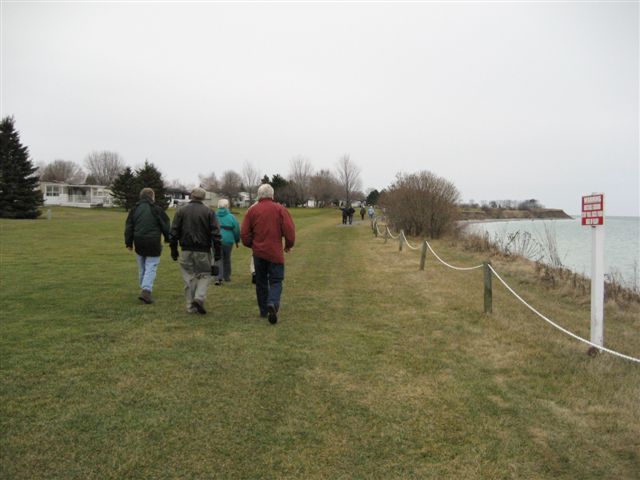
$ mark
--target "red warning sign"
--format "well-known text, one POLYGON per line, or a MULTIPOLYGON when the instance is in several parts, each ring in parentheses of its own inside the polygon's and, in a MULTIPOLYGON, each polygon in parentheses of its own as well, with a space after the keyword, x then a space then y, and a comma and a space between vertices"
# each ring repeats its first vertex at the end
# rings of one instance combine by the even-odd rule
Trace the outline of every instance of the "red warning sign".
POLYGON ((595 226, 604 224, 604 194, 593 194, 582 197, 582 226, 595 226))

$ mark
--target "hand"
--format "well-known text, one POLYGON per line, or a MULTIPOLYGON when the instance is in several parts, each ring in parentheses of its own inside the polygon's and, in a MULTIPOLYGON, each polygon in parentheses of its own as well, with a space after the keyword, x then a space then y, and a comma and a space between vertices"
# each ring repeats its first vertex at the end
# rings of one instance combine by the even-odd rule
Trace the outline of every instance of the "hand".
POLYGON ((133 249, 133 248, 134 247, 130 246, 125 247, 131 252, 133 249))
POLYGON ((284 250, 285 253, 289 253, 291 251, 292 247, 291 248, 289 247, 285 247, 284 250))
POLYGON ((178 250, 177 245, 171 247, 171 258, 175 261, 177 261, 179 254, 178 250))
POLYGON ((237 249, 238 247, 239 249, 239 243, 237 242, 235 244, 237 249))

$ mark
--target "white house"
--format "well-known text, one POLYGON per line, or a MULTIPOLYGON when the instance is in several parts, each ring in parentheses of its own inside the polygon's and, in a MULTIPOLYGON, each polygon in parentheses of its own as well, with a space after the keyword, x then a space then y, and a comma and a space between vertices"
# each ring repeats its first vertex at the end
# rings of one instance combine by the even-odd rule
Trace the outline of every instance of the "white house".
MULTIPOLYGON (((169 206, 175 207, 179 207, 186 204, 190 202, 190 192, 185 192, 183 196, 178 196, 170 193, 171 199, 169 206)), ((201 202, 211 208, 217 208, 217 204, 219 199, 219 195, 213 192, 205 191, 205 199, 201 202)))
POLYGON ((40 189, 43 193, 44 201, 45 206, 57 205, 62 206, 82 207, 86 208, 97 207, 109 207, 113 206, 113 198, 110 191, 106 186, 92 185, 75 185, 59 182, 40 182, 40 189))
POLYGON ((235 206, 239 208, 247 208, 251 205, 250 198, 250 194, 247 192, 239 192, 236 200, 234 203, 235 206))

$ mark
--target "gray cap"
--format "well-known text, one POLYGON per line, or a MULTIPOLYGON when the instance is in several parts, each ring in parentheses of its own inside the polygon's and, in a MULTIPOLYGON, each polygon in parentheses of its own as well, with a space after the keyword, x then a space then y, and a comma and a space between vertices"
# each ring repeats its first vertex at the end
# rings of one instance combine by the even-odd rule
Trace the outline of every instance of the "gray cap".
POLYGON ((192 190, 191 194, 191 198, 193 199, 200 200, 204 200, 206 196, 206 191, 199 187, 197 187, 192 190))

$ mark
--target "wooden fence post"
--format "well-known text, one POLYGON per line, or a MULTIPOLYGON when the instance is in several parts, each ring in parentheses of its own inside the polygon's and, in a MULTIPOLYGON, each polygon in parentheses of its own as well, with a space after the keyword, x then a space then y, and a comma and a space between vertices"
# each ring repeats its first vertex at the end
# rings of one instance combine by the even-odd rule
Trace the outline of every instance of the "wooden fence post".
POLYGON ((403 230, 400 230, 399 239, 399 251, 402 251, 403 249, 404 238, 403 237, 403 230))
POLYGON ((377 239, 378 236, 377 221, 372 221, 372 226, 374 235, 377 239))
POLYGON ((427 243, 426 239, 423 243, 421 254, 420 265, 420 270, 424 270, 425 266, 426 257, 427 251, 427 243))
POLYGON ((387 243, 388 239, 388 230, 386 226, 385 225, 384 241, 385 245, 387 243))
POLYGON ((492 273, 489 267, 492 264, 489 262, 483 262, 484 278, 484 313, 492 313, 492 273))

